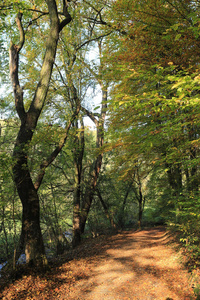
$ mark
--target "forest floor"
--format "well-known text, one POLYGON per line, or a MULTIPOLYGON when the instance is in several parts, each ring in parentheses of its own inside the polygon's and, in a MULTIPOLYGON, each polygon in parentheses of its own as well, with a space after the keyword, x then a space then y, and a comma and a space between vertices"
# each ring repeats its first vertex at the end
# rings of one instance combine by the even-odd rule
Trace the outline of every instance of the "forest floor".
POLYGON ((197 292, 200 277, 198 271, 192 274, 184 267, 182 255, 178 252, 164 228, 155 228, 138 231, 123 231, 115 235, 109 236, 101 236, 97 238, 84 241, 81 245, 74 250, 68 252, 51 262, 49 271, 43 274, 39 274, 31 270, 22 269, 15 281, 5 284, 1 290, 0 299, 17 300, 42 299, 93 300, 119 300, 123 299, 140 300, 184 300, 199 299, 195 294, 195 288, 197 292))

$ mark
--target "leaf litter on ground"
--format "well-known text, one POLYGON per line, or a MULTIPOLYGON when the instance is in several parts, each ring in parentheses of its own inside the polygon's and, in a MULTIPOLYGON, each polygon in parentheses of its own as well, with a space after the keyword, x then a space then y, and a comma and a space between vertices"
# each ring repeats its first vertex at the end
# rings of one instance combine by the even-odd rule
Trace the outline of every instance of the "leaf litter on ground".
POLYGON ((88 239, 83 241, 80 246, 67 252, 60 256, 51 260, 49 270, 44 273, 39 273, 24 266, 20 266, 14 281, 5 283, 1 280, 2 285, 0 299, 5 300, 24 300, 35 299, 39 300, 48 299, 66 299, 70 300, 75 299, 97 300, 102 299, 112 299, 120 300, 125 299, 138 300, 164 300, 168 299, 179 300, 189 300, 198 299, 199 273, 198 269, 192 274, 184 267, 183 260, 183 256, 174 249, 171 238, 164 228, 153 228, 137 231, 122 231, 114 235, 106 236, 100 236, 94 239, 88 239))

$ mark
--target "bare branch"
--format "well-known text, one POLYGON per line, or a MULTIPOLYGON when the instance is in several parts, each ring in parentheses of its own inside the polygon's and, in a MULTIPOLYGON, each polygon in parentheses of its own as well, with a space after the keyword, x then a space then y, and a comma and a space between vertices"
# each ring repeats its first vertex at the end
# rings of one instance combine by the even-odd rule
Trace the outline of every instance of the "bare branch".
POLYGON ((86 41, 82 44, 77 47, 76 50, 77 51, 83 47, 84 46, 90 43, 91 42, 96 41, 105 37, 109 36, 112 32, 111 30, 110 32, 99 36, 92 39, 90 39, 86 41))

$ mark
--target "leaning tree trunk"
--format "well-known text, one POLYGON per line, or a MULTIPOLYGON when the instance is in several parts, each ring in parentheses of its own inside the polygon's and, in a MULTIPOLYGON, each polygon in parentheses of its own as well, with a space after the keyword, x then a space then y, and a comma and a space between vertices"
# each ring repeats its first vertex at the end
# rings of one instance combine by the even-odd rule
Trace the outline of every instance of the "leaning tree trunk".
POLYGON ((20 86, 18 74, 19 60, 19 54, 24 44, 25 38, 22 22, 22 14, 19 13, 16 20, 20 35, 20 40, 18 44, 12 44, 10 48, 10 72, 15 99, 15 107, 20 119, 21 123, 13 153, 13 162, 14 160, 13 173, 14 179, 20 199, 22 203, 23 210, 22 215, 22 229, 20 241, 21 241, 20 248, 25 248, 26 257, 27 263, 39 266, 44 266, 48 263, 45 254, 43 240, 40 225, 40 212, 39 197, 32 181, 28 165, 29 145, 32 139, 36 126, 44 105, 48 90, 57 49, 59 34, 63 27, 71 21, 71 17, 68 13, 65 0, 63 3, 63 13, 66 18, 60 23, 58 16, 57 8, 55 0, 47 0, 50 22, 50 28, 46 46, 46 50, 38 84, 32 101, 30 107, 27 112, 24 109, 23 90, 20 86))

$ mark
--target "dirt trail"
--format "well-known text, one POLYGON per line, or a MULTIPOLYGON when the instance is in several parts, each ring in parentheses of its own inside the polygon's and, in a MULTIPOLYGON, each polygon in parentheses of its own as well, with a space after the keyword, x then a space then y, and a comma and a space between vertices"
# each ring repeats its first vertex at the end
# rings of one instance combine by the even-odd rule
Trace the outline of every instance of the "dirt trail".
POLYGON ((64 299, 78 299, 97 300, 101 299, 110 300, 119 299, 164 300, 168 299, 179 300, 194 299, 189 275, 181 264, 181 260, 177 253, 168 244, 169 239, 164 231, 160 229, 152 229, 135 232, 126 232, 113 237, 110 242, 110 247, 106 250, 106 254, 93 266, 93 271, 90 277, 84 280, 79 281, 74 287, 72 292, 64 299))
POLYGON ((48 274, 38 275, 37 274, 21 275, 21 278, 10 284, 4 289, 1 300, 23 300, 38 299, 61 300, 65 299, 70 300, 120 300, 125 299, 136 300, 187 300, 196 299, 194 295, 192 287, 191 276, 181 263, 181 258, 169 243, 169 238, 164 229, 158 228, 135 232, 133 231, 123 232, 110 237, 101 237, 87 241, 74 250, 70 258, 68 253, 57 261, 54 262, 54 266, 48 274))

